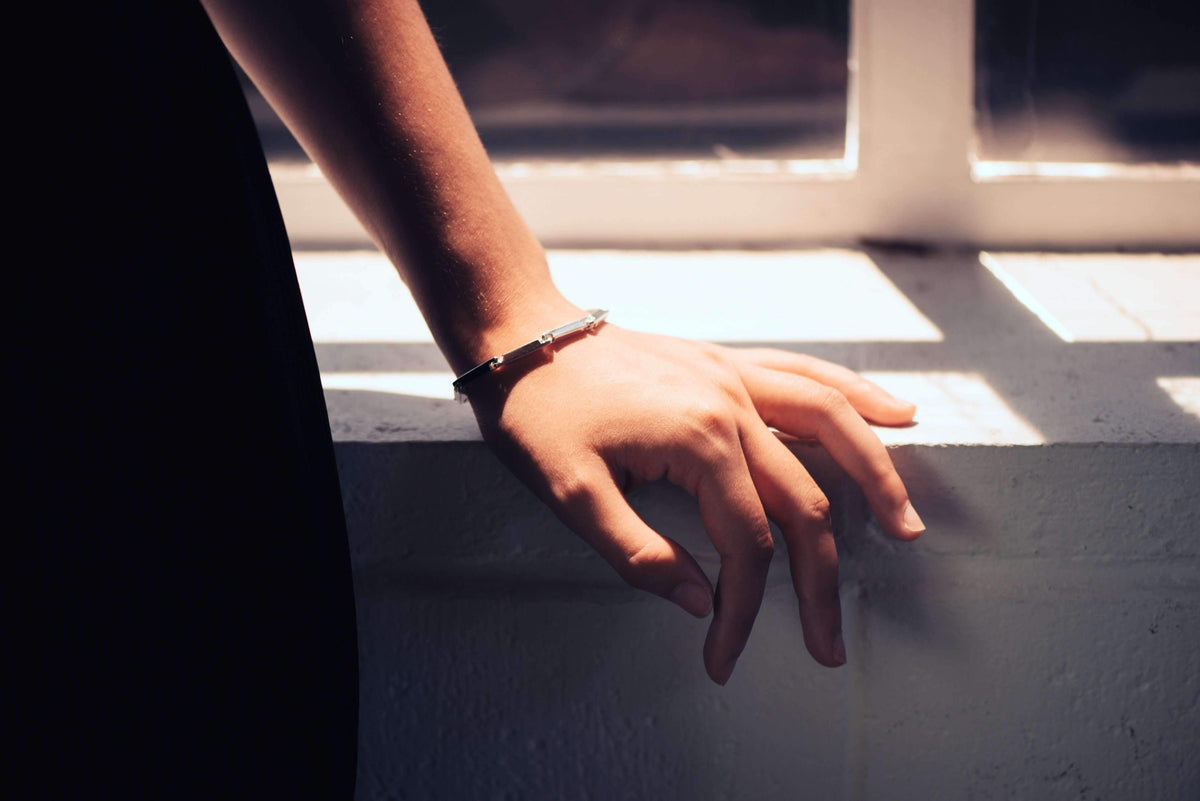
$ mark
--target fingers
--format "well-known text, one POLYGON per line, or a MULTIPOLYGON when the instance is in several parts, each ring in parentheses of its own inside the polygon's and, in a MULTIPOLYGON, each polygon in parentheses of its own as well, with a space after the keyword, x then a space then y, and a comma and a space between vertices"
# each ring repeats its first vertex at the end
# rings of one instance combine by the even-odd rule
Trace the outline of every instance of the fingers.
POLYGON ((654 531, 633 511, 605 468, 583 469, 570 481, 561 481, 551 488, 552 507, 565 524, 575 531, 607 561, 628 584, 672 601, 695 617, 706 617, 713 608, 713 595, 710 583, 694 558, 682 547, 654 531))
POLYGON ((845 367, 810 356, 769 348, 729 349, 729 353, 740 363, 808 378, 822 384, 836 389, 843 394, 858 413, 872 422, 884 425, 906 425, 912 422, 916 406, 898 399, 877 385, 845 367))
POLYGON ((747 642, 762 601, 768 571, 774 548, 767 520, 739 444, 735 437, 735 445, 720 458, 708 462, 696 486, 695 493, 704 525, 720 557, 721 565, 718 581, 716 610, 704 647, 704 665, 711 679, 722 686, 727 682, 747 642))
POLYGON ((760 424, 745 433, 745 452, 752 477, 768 516, 779 525, 788 547, 789 562, 806 646, 816 661, 828 667, 836 667, 845 663, 846 659, 841 630, 841 616, 838 592, 838 560, 827 499, 797 459, 765 426, 760 424))
POLYGON ((784 432, 801 437, 815 437, 862 488, 878 520, 888 534, 902 540, 912 540, 924 532, 924 525, 910 503, 907 491, 882 443, 842 393, 808 378, 745 364, 739 371, 755 406, 764 422, 784 432))
POLYGON ((563 521, 598 551, 629 584, 671 600, 700 618, 715 610, 704 646, 704 667, 712 680, 723 685, 728 681, 749 637, 763 598, 767 573, 774 549, 767 521, 731 418, 728 433, 694 437, 670 447, 671 476, 695 494, 703 522, 721 562, 715 601, 708 580, 692 556, 678 544, 652 531, 630 507, 606 469, 578 470, 570 480, 551 481, 551 506, 563 521))

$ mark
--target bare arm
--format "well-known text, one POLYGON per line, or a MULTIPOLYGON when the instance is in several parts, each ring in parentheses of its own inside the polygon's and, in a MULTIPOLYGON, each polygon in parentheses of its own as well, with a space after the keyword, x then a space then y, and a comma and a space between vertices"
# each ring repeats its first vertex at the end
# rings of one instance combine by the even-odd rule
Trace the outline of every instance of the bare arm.
POLYGON ((542 249, 512 205, 491 166, 416 0, 205 1, 205 5, 227 45, 401 273, 455 371, 462 371, 514 338, 561 323, 575 310, 553 288, 542 249))
MULTIPOLYGON (((471 402, 485 438, 507 464, 632 585, 666 598, 700 617, 714 608, 711 584, 690 553, 648 527, 624 501, 623 488, 666 477, 695 495, 710 538, 721 558, 717 606, 704 648, 706 671, 719 684, 728 680, 758 612, 773 546, 767 518, 777 521, 786 540, 806 644, 817 661, 833 667, 845 661, 837 583, 837 559, 826 499, 801 465, 767 427, 819 439, 862 488, 886 532, 910 540, 924 531, 885 449, 866 423, 904 424, 915 410, 845 369, 811 358, 774 351, 742 351, 605 327, 545 359, 491 374, 472 387, 471 402)), ((205 0, 226 43, 401 272, 448 360, 458 372, 583 313, 554 289, 542 251, 500 186, 415 0, 205 0)))

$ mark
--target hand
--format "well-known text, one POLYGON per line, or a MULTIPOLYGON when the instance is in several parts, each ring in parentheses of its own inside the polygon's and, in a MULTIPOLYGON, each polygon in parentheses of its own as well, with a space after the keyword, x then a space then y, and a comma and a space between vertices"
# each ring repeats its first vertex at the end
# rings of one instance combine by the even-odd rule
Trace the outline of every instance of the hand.
POLYGON ((889 425, 909 424, 916 409, 844 368, 813 358, 771 349, 737 349, 628 331, 606 323, 590 335, 563 343, 546 356, 515 363, 472 384, 470 398, 484 437, 505 463, 630 584, 670 600, 700 618, 714 608, 711 584, 693 557, 677 543, 656 533, 628 506, 622 491, 664 477, 692 493, 721 562, 715 615, 703 649, 707 674, 718 684, 726 683, 747 641, 763 595, 773 544, 767 518, 777 523, 786 541, 806 647, 820 664, 833 667, 844 663, 836 552, 827 499, 798 460, 769 428, 819 441, 862 488, 882 528, 897 539, 911 540, 925 530, 883 445, 863 418, 889 425))

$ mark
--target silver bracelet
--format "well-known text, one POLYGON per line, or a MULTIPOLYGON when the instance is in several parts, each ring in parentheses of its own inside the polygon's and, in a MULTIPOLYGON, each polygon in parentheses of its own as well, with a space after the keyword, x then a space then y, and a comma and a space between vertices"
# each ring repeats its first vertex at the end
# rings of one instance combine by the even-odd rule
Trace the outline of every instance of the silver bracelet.
POLYGON ((563 338, 577 333, 590 331, 604 321, 610 311, 603 309, 592 309, 583 317, 546 331, 536 338, 516 348, 487 360, 468 370, 456 378, 452 385, 455 391, 455 398, 460 402, 466 402, 465 385, 482 375, 495 370, 504 365, 525 357, 563 338))

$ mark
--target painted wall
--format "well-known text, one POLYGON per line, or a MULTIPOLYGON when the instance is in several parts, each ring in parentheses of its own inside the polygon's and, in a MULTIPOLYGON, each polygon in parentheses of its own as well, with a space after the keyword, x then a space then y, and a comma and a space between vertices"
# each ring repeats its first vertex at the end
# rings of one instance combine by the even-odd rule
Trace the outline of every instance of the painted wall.
MULTIPOLYGON (((706 624, 659 600, 629 589, 498 464, 480 443, 362 442, 340 439, 337 449, 352 541, 359 609, 362 680, 359 798, 491 798, 968 799, 972 798, 1195 799, 1200 783, 1200 445, 903 446, 892 451, 930 530, 913 546, 883 541, 857 489, 815 448, 797 450, 831 497, 842 554, 842 590, 849 664, 832 672, 813 663, 803 648, 784 552, 778 552, 758 624, 733 680, 723 689, 708 682, 699 657, 706 624)), ((716 562, 690 498, 671 486, 654 484, 632 498, 649 523, 685 543, 714 577, 716 562)))

